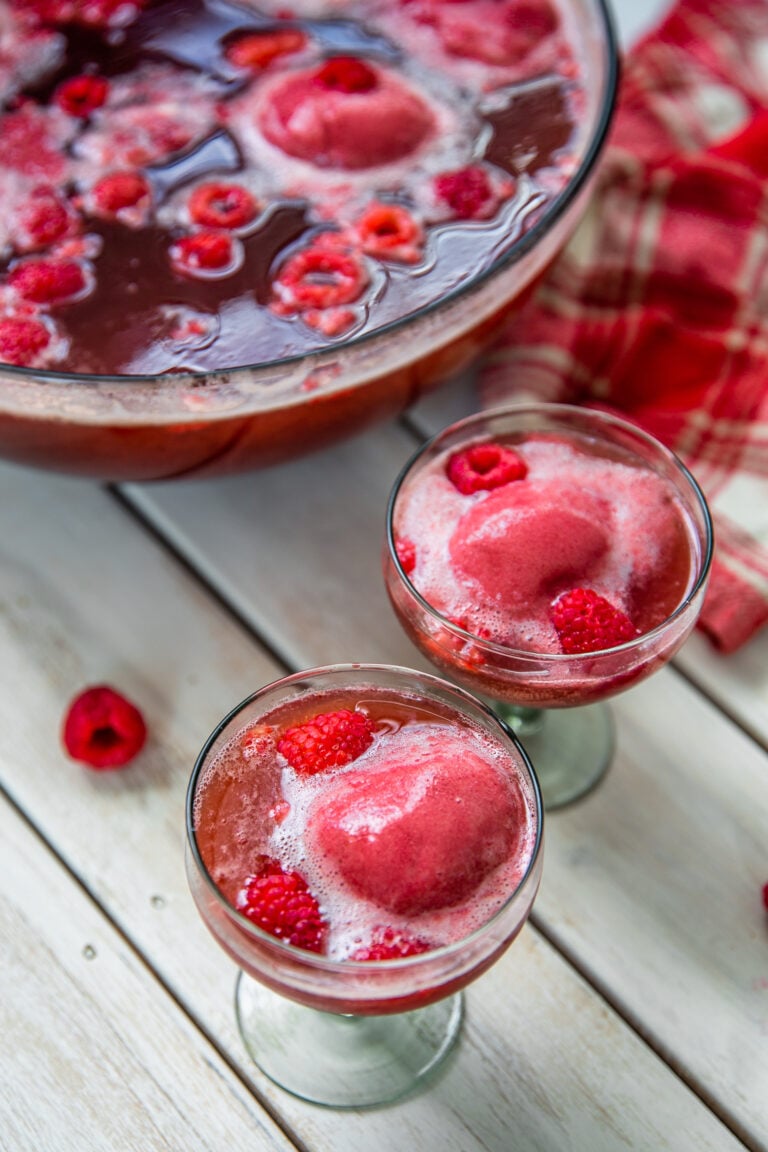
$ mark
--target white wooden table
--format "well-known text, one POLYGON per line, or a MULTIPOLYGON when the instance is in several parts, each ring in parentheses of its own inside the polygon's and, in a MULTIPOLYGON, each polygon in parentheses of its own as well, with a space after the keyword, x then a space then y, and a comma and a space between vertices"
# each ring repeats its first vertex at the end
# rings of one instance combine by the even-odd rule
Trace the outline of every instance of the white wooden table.
MULTIPOLYGON (((457 1051, 425 1089, 388 1108, 343 1113, 304 1104, 274 1086, 249 1061, 235 1028, 232 997, 235 969, 203 928, 188 893, 183 866, 183 806, 187 780, 198 748, 221 715, 250 691, 290 669, 347 660, 426 665, 406 641, 386 601, 379 571, 385 500, 394 477, 420 435, 444 424, 475 401, 465 386, 444 388, 412 414, 320 455, 251 476, 194 484, 109 487, 0 464, 0 998, 0 1151, 12 1152, 245 1150, 479 1152, 768 1149, 768 919, 760 892, 768 878, 768 632, 725 661, 695 635, 672 666, 616 700, 619 754, 603 784, 587 800, 548 817, 544 882, 530 923, 502 961, 468 990, 467 1024, 457 1051), (151 733, 147 749, 125 772, 93 773, 66 758, 58 738, 63 711, 76 690, 95 682, 111 682, 141 704, 151 733)), ((628 2, 618 8, 626 36, 663 6, 628 2)))

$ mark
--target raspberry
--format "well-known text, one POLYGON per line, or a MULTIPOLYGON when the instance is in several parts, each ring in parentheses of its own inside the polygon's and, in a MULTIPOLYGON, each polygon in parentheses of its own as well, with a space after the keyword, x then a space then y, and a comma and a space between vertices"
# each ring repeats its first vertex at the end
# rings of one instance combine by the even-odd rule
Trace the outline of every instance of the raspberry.
POLYGON ((355 254, 314 247, 297 253, 288 259, 279 276, 275 286, 284 304, 299 310, 340 306, 357 300, 366 286, 368 279, 366 270, 361 260, 355 254))
POLYGON ((356 223, 355 230, 364 251, 372 255, 384 258, 400 259, 409 262, 414 262, 419 258, 418 245, 423 237, 417 220, 406 209, 397 205, 374 202, 366 210, 356 223))
POLYGON ((410 539, 402 538, 395 542, 395 550, 401 566, 406 575, 410 574, 414 570, 416 563, 416 548, 414 543, 410 539))
POLYGON ((98 180, 91 190, 90 197, 95 211, 112 216, 123 210, 134 207, 150 197, 150 187, 146 179, 139 173, 129 170, 110 173, 98 180))
POLYGON ((26 204, 21 209, 19 215, 19 232, 23 238, 23 247, 28 248, 42 248, 50 245, 65 235, 70 227, 71 219, 66 207, 58 198, 53 189, 44 186, 34 190, 26 204))
POLYGON ((328 925, 321 915, 318 903, 301 875, 296 871, 285 872, 279 862, 269 857, 260 857, 257 872, 247 878, 235 901, 238 911, 262 930, 296 947, 319 953, 323 951, 328 925))
POLYGON ((312 775, 323 770, 344 766, 355 760, 369 747, 373 740, 373 723, 363 713, 342 709, 329 713, 319 714, 303 724, 288 729, 278 743, 278 750, 296 772, 302 775, 312 775))
POLYGON ((314 78, 315 82, 324 88, 349 94, 369 92, 377 86, 377 80, 376 73, 363 61, 355 57, 347 56, 337 56, 326 61, 315 74, 314 78))
POLYGON ((768 910, 768 882, 763 886, 762 893, 762 898, 764 907, 768 910))
POLYGON ((306 45, 306 36, 300 30, 287 28, 268 32, 254 32, 240 37, 230 42, 225 49, 226 59, 237 68, 250 69, 256 71, 265 68, 277 58, 300 50, 306 45))
POLYGON ((72 701, 66 714, 63 731, 63 740, 67 751, 71 757, 96 769, 105 769, 125 766, 139 753, 146 740, 146 728, 142 715, 132 703, 109 686, 101 685, 86 689, 72 701))
POLYGON ((412 937, 401 931, 396 931, 390 927, 376 931, 369 945, 361 947, 352 954, 350 958, 355 961, 372 961, 398 959, 422 953, 430 950, 432 946, 422 938, 412 937))
POLYGON ((452 455, 447 462, 446 471, 449 479, 461 494, 467 495, 483 490, 491 490, 524 478, 527 473, 527 465, 514 450, 499 444, 488 442, 473 445, 452 455))
POLYGON ((108 83, 104 78, 91 75, 81 75, 65 80, 56 88, 53 98, 56 104, 69 115, 81 118, 86 118, 94 111, 105 103, 109 89, 108 83))
POLYGON ((36 358, 50 344, 51 334, 41 321, 29 318, 15 317, 0 318, 0 359, 5 363, 20 366, 30 366, 36 358))
POLYGON ((191 194, 188 204, 189 214, 194 223, 210 228, 232 229, 242 227, 250 223, 258 213, 259 207, 255 199, 248 190, 241 186, 214 182, 199 185, 191 194))
POLYGON ((235 251, 232 239, 224 233, 211 231, 201 231, 191 236, 183 237, 171 247, 171 257, 174 263, 183 270, 208 272, 226 270, 235 263, 235 251))
POLYGON ((607 649, 634 639, 640 633, 627 615, 592 589, 577 588, 559 595, 551 606, 551 617, 559 637, 563 652, 567 654, 582 654, 607 649))
POLYGON ((273 730, 269 725, 255 725, 243 732, 239 742, 242 756, 246 759, 265 754, 273 744, 272 736, 273 730))
POLYGON ((86 278, 81 264, 70 260, 40 259, 26 261, 15 266, 9 274, 8 283, 22 298, 38 304, 50 304, 64 301, 80 294, 86 286, 86 278))
POLYGON ((443 173, 434 178, 434 186, 437 197, 448 205, 454 214, 461 219, 477 218, 487 212, 494 199, 493 193, 488 176, 484 169, 478 166, 471 166, 451 172, 443 173))

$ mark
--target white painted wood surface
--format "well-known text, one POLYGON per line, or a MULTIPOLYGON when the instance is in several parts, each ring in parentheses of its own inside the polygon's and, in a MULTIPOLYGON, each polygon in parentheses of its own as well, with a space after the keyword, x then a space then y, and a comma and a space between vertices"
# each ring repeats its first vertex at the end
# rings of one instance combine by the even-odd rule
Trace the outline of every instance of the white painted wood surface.
MULTIPOLYGON (((168 1030, 201 1027, 248 1084, 298 1143, 311 1151, 441 1147, 453 1152, 510 1148, 552 1149, 681 1148, 722 1150, 743 1146, 708 1106, 537 930, 529 927, 505 958, 470 991, 467 1026, 458 1052, 428 1089, 393 1107, 343 1115, 302 1104, 268 1083, 248 1061, 234 1027, 232 996, 234 969, 205 931, 191 904, 183 873, 183 796, 192 761, 206 731, 231 703, 279 670, 258 644, 114 498, 96 486, 0 467, 3 602, 0 722, 4 736, 0 761, 3 787, 93 900, 92 909, 119 932, 176 999, 162 995, 168 1030), (135 765, 123 772, 96 774, 70 762, 58 745, 58 725, 73 685, 107 678, 131 694, 147 713, 153 738, 135 765)), ((10 846, 14 859, 4 872, 12 896, 24 908, 31 884, 14 879, 31 871, 23 853, 10 846)), ((103 1042, 136 1045, 136 1019, 124 1022, 121 992, 103 1042)), ((95 1095, 108 1094, 110 1071, 94 1066, 84 1040, 77 1042, 91 1070, 95 1095)), ((4 1053, 22 1080, 33 1054, 4 1053)), ((67 970, 54 927, 47 962, 67 970)), ((246 493, 268 481, 266 474, 237 482, 246 493)), ((262 527, 251 516, 242 539, 258 538, 262 527)), ((235 513, 231 487, 212 484, 235 513)), ((270 613, 271 595, 261 586, 256 596, 270 613)), ((317 458, 313 467, 328 473, 328 459, 317 458)), ((175 1111, 177 1099, 168 1091, 165 1107, 175 1111)), ((210 1092, 211 1124, 219 1106, 210 1092)), ((312 564, 297 550, 296 566, 312 564)), ((174 1045, 163 1039, 170 1060, 174 1045)), ((24 955, 24 938, 13 946, 24 955)), ((203 495, 190 486, 189 499, 203 495)))
MULTIPOLYGON (((474 400, 464 384, 438 393, 409 416, 410 428, 393 422, 328 452, 254 476, 174 486, 132 486, 114 494, 95 485, 0 465, 0 787, 9 800, 0 800, 0 1152, 239 1148, 340 1152, 405 1150, 458 1152, 664 1150, 768 1150, 768 917, 759 902, 768 867, 768 633, 726 660, 694 636, 671 668, 617 700, 619 755, 601 787, 584 802, 548 818, 544 880, 531 923, 507 955, 468 992, 467 1022, 458 1051, 425 1090, 389 1108, 340 1114, 299 1102, 271 1084, 249 1061, 235 1029, 232 998, 235 969, 206 932, 191 903, 183 868, 183 801, 192 761, 209 730, 238 699, 288 668, 352 659, 426 665, 402 635, 382 590, 380 564, 386 494, 421 435, 459 416, 474 400), (150 742, 136 763, 124 772, 96 774, 67 760, 58 737, 68 699, 86 683, 111 681, 139 703, 149 722, 150 742)), ((625 37, 648 27, 666 0, 615 2, 625 37)))
POLYGON ((180 1010, 130 945, 119 935, 89 897, 5 799, 0 797, 0 962, 3 979, 2 1044, 2 1090, 0 1094, 0 1148, 12 1152, 114 1152, 160 1152, 246 1148, 259 1152, 284 1152, 293 1147, 201 1033, 180 1010))

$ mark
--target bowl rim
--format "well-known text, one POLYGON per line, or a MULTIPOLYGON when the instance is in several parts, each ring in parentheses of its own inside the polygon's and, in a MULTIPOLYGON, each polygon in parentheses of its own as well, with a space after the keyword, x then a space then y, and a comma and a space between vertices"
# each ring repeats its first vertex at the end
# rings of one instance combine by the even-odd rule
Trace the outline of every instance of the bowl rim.
POLYGON ((617 32, 609 0, 587 0, 593 7, 601 35, 601 44, 605 60, 604 83, 593 130, 578 167, 565 186, 548 204, 535 224, 486 268, 466 281, 461 281, 447 292, 412 312, 349 339, 270 360, 198 370, 184 369, 153 373, 100 374, 13 365, 0 362, 0 373, 21 380, 92 385, 146 385, 160 382, 177 383, 269 371, 322 359, 335 351, 360 348, 393 334, 424 318, 437 314, 478 290, 499 273, 517 263, 562 218, 581 192, 596 167, 612 122, 616 106, 621 67, 617 32))

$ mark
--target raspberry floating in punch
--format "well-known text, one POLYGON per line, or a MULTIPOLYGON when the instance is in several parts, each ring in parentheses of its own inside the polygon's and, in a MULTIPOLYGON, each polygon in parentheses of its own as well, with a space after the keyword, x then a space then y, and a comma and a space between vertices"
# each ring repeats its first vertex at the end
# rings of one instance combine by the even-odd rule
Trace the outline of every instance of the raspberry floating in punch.
POLYGON ((326 445, 396 413, 473 361, 562 247, 580 217, 609 125, 616 92, 616 49, 604 0, 320 0, 283 6, 268 0, 202 0, 186 9, 181 39, 176 1, 8 0, 0 85, 0 333, 0 457, 114 480, 239 471, 276 462, 326 445))
POLYGON ((553 808, 582 796, 598 781, 613 756, 613 728, 604 700, 653 673, 670 659, 694 627, 703 599, 711 560, 712 538, 709 512, 698 485, 678 459, 658 442, 627 422, 600 412, 563 405, 520 404, 465 418, 436 435, 406 466, 391 492, 387 520, 386 587, 397 617, 411 639, 440 671, 487 699, 523 740, 539 775, 546 807, 553 808))
POLYGON ((257 691, 222 721, 200 754, 189 785, 187 805, 187 871, 193 897, 211 933, 242 970, 237 982, 236 1008, 242 1039, 256 1063, 277 1083, 305 1099, 341 1107, 385 1102, 411 1089, 443 1058, 457 1037, 461 1025, 463 987, 484 972, 511 943, 526 921, 540 880, 542 810, 537 782, 521 746, 490 710, 466 692, 432 676, 407 669, 350 664, 298 673, 257 691))

